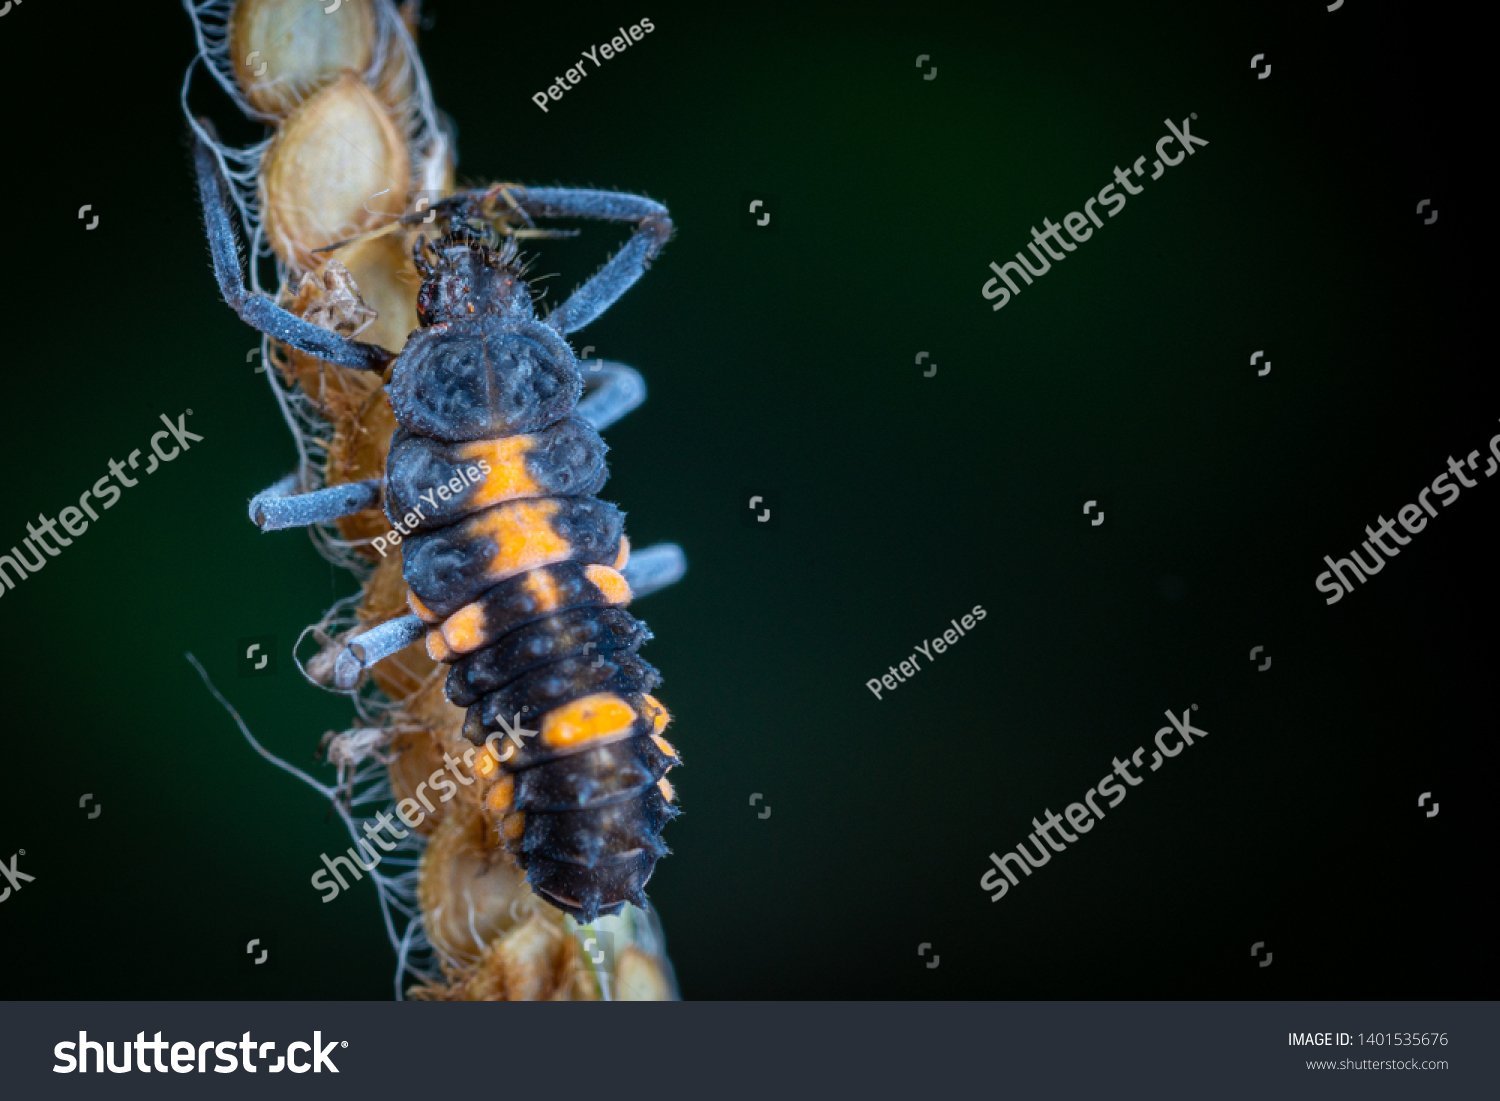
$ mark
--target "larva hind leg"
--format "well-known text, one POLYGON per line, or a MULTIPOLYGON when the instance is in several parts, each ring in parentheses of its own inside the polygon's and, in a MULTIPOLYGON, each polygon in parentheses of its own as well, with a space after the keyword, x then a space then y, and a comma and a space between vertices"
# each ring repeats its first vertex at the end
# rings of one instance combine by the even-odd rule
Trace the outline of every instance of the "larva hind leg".
POLYGON ((623 364, 602 360, 579 361, 586 393, 575 409, 575 415, 586 422, 597 431, 608 427, 642 404, 647 397, 646 384, 639 372, 623 364))
POLYGON ((427 626, 415 615, 408 615, 387 621, 372 629, 350 639, 335 661, 334 682, 339 689, 350 689, 356 687, 362 674, 380 661, 397 653, 423 637, 427 626))
POLYGON ((298 475, 292 474, 254 496, 249 505, 249 517, 263 532, 295 527, 303 527, 334 520, 376 507, 380 504, 383 479, 371 479, 332 486, 306 494, 292 494, 298 475))
POLYGON ((653 545, 638 551, 632 551, 621 572, 630 586, 632 598, 641 598, 674 584, 684 576, 687 567, 685 555, 681 547, 673 542, 653 545))
MULTIPOLYGON (((382 372, 394 355, 382 347, 350 340, 294 315, 265 296, 250 292, 246 287, 230 211, 232 207, 216 155, 202 137, 195 138, 194 162, 215 274, 224 299, 247 324, 278 341, 340 366, 382 372)), ((212 131, 208 120, 200 120, 205 129, 212 131)))

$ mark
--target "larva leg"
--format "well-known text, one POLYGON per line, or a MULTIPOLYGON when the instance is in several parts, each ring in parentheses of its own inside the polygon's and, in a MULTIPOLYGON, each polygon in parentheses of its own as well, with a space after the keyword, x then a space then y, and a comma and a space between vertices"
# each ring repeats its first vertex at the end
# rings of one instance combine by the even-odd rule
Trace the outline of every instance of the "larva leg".
POLYGON ((356 686, 362 673, 383 659, 396 653, 422 638, 426 627, 416 615, 406 615, 386 622, 351 639, 335 661, 334 682, 338 688, 351 689, 356 686))
POLYGON ((380 503, 383 480, 376 478, 333 486, 310 493, 297 495, 289 493, 296 485, 297 475, 291 475, 253 497, 249 506, 250 519, 263 531, 307 526, 333 520, 375 507, 380 503))
MULTIPOLYGON (((249 292, 245 285, 226 186, 213 151, 200 137, 195 139, 195 166, 215 274, 225 300, 247 324, 279 341, 340 366, 382 372, 394 355, 383 348, 350 340, 294 315, 264 296, 249 292)), ((208 120, 201 120, 206 129, 208 120)))
POLYGON ((687 567, 685 555, 681 547, 672 543, 662 543, 632 552, 622 572, 630 587, 633 598, 639 598, 673 585, 684 576, 687 567))
POLYGON ((636 233, 602 268, 547 317, 547 323, 563 334, 577 331, 601 315, 637 281, 671 235, 673 225, 665 206, 649 199, 619 192, 563 188, 514 188, 508 191, 525 214, 542 217, 579 217, 636 223, 636 233))
POLYGON ((642 376, 633 368, 615 362, 599 360, 579 362, 585 386, 591 388, 575 409, 575 415, 589 424, 597 431, 612 425, 644 402, 646 395, 646 385, 642 376))

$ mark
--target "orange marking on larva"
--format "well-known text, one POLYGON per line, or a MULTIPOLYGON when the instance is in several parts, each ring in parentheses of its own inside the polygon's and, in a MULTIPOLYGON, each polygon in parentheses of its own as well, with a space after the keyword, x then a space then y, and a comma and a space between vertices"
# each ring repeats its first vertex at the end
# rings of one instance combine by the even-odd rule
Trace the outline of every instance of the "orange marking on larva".
POLYGON ((597 564, 590 564, 585 567, 585 577, 601 591, 608 603, 619 605, 628 604, 632 596, 629 584, 617 570, 597 564))
POLYGON ((644 693, 641 697, 644 705, 643 712, 651 718, 653 723, 653 734, 660 734, 671 721, 671 717, 667 710, 655 697, 644 693))
MULTIPOLYGON (((460 654, 471 652, 483 646, 487 640, 485 630, 486 616, 480 603, 471 603, 455 612, 438 628, 446 645, 451 653, 460 654)), ((432 648, 429 643, 429 654, 436 660, 447 660, 432 653, 432 648)))
POLYGON ((525 816, 523 812, 516 812, 505 815, 501 822, 500 831, 505 839, 511 841, 519 840, 524 834, 524 822, 525 816))
POLYGON ((414 592, 408 591, 407 602, 412 613, 416 615, 427 625, 437 625, 442 619, 426 607, 414 592))
POLYGON ((620 541, 619 553, 616 560, 613 564, 613 568, 618 571, 624 569, 628 561, 630 552, 630 546, 628 538, 622 534, 620 541))
POLYGON ((526 575, 523 584, 535 603, 535 611, 545 613, 553 611, 559 605, 559 595, 554 579, 547 570, 536 570, 526 575))
POLYGON ((553 748, 565 748, 625 734, 630 730, 636 719, 635 713, 627 702, 615 693, 594 693, 551 710, 543 719, 541 735, 543 744, 553 748))
POLYGON ((478 776, 487 779, 494 775, 499 767, 499 757, 488 742, 478 749, 473 767, 478 776))
POLYGON ((445 662, 456 656, 453 650, 444 639, 440 629, 428 631, 426 635, 426 649, 429 657, 434 661, 445 662))
POLYGON ((658 781, 657 786, 668 803, 674 802, 675 792, 672 786, 665 776, 658 781))
POLYGON ((486 569, 487 576, 494 581, 500 581, 537 566, 564 561, 571 555, 571 544, 553 531, 552 522, 559 510, 559 502, 548 500, 530 501, 522 500, 507 503, 472 518, 466 526, 465 536, 470 539, 487 538, 493 541, 497 551, 486 569))
POLYGON ((509 812, 512 806, 514 798, 514 778, 508 774, 502 777, 490 790, 486 798, 486 803, 490 810, 498 814, 503 815, 509 812))
POLYGON ((657 734, 653 734, 652 739, 659 749, 665 754, 676 759, 678 755, 673 746, 664 738, 657 734))
POLYGON ((544 492, 529 474, 526 460, 535 443, 535 436, 518 435, 500 439, 476 441, 465 445, 457 452, 460 462, 467 463, 483 460, 489 465, 489 472, 477 486, 469 502, 472 507, 487 507, 511 499, 537 496, 544 492))

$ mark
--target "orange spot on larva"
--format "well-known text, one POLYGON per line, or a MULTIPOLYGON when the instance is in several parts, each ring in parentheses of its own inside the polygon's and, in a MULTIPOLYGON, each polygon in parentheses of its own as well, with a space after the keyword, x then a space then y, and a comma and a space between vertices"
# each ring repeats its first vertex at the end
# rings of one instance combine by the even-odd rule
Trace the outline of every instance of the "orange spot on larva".
POLYGON ((675 797, 674 789, 665 776, 658 781, 657 786, 668 803, 671 803, 675 797))
POLYGON ((548 570, 535 570, 526 575, 523 584, 535 603, 535 610, 544 613, 553 611, 558 605, 559 597, 555 581, 548 570))
POLYGON ((635 713, 626 701, 614 693, 596 693, 570 702, 549 712, 543 720, 541 733, 543 744, 553 748, 565 748, 626 734, 633 727, 636 717, 635 713))
POLYGON ((660 734, 672 720, 667 710, 655 697, 644 693, 641 698, 643 702, 643 713, 649 716, 653 722, 653 734, 660 734))
POLYGON ((621 605, 626 604, 631 600, 631 591, 628 583, 618 571, 609 567, 596 564, 591 564, 585 567, 585 575, 601 592, 609 603, 621 605))
POLYGON ((442 619, 425 606, 415 593, 409 591, 407 598, 408 605, 413 614, 417 615, 423 622, 429 625, 436 625, 442 619))
MULTIPOLYGON (((471 652, 483 646, 487 640, 485 630, 486 616, 480 603, 472 603, 461 608, 446 620, 439 629, 446 645, 452 653, 461 654, 471 652)), ((446 660, 433 653, 429 643, 429 654, 436 660, 446 660)))
POLYGON ((500 779, 490 790, 486 798, 486 804, 492 812, 503 815, 510 811, 514 798, 514 778, 507 774, 500 779))
POLYGON ((426 637, 426 649, 429 656, 433 661, 446 662, 456 656, 453 650, 444 639, 440 629, 427 632, 426 637))
POLYGON ((571 554, 571 545, 553 529, 552 522, 559 510, 558 502, 550 500, 519 500, 506 503, 473 517, 465 526, 465 538, 489 538, 497 550, 486 570, 487 576, 496 582, 534 567, 566 560, 571 554))
POLYGON ((526 460, 535 443, 535 436, 519 435, 493 440, 481 440, 464 445, 457 453, 461 462, 467 463, 482 460, 488 464, 489 471, 475 489, 470 503, 475 507, 487 507, 512 499, 536 496, 543 492, 528 472, 526 460))
POLYGON ((499 758, 488 742, 480 748, 476 754, 474 766, 475 773, 482 778, 488 779, 496 773, 499 767, 499 758))

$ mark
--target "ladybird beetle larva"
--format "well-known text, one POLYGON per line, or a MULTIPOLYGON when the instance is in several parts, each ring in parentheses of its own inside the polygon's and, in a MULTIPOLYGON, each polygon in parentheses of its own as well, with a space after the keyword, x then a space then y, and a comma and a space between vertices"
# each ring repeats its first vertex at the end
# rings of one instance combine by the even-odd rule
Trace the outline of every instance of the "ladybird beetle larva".
POLYGON ((417 4, 345 0, 332 13, 298 0, 189 0, 203 65, 246 115, 268 125, 267 141, 234 150, 187 107, 198 184, 215 275, 226 303, 263 336, 268 378, 299 443, 300 468, 251 500, 251 518, 264 530, 306 526, 329 559, 357 570, 364 589, 309 630, 323 648, 304 667, 309 678, 350 694, 362 724, 328 740, 346 807, 392 798, 422 855, 417 873, 376 878, 383 906, 421 912, 399 939, 403 969, 425 980, 409 993, 424 998, 673 998, 674 982, 644 890, 664 847, 661 827, 678 814, 666 772, 680 761, 663 734, 668 712, 652 695, 660 675, 636 653, 651 634, 625 605, 680 578, 686 560, 672 543, 631 553, 619 509, 594 497, 607 477, 601 432, 645 400, 644 380, 630 367, 606 361, 584 373, 567 338, 608 310, 655 260, 674 230, 665 206, 641 196, 610 191, 504 184, 454 191, 454 142, 439 120, 416 49, 417 4), (558 217, 628 223, 630 240, 554 310, 539 316, 520 260, 522 240, 553 235, 537 223, 558 217), (583 927, 612 921, 609 952, 580 953, 583 927), (275 261, 276 286, 262 290, 257 275, 262 258, 275 261), (237 217, 250 245, 244 266, 234 223, 237 217), (411 962, 430 946, 432 968, 411 962))

